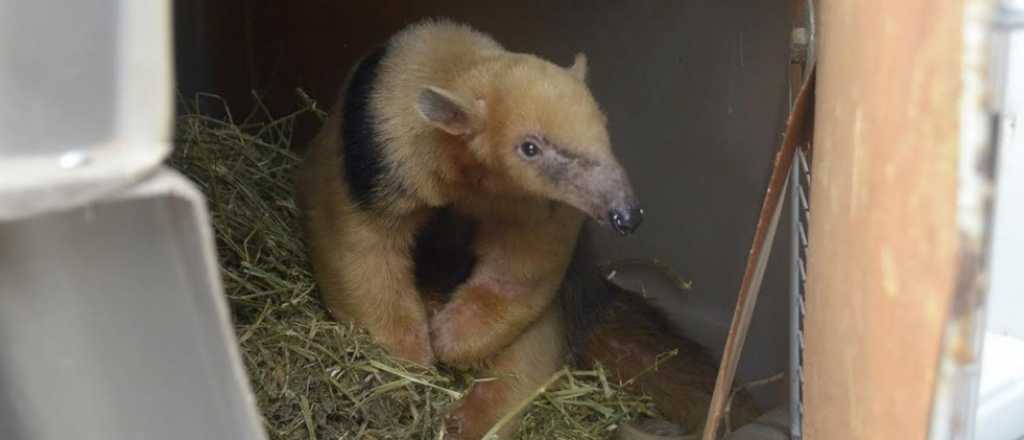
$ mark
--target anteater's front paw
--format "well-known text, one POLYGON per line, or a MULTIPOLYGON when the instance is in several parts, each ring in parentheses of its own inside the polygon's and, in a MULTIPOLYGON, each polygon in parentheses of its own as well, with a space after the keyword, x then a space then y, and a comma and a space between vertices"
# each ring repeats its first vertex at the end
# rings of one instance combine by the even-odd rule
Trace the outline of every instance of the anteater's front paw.
MULTIPOLYGON (((514 403, 511 399, 513 395, 509 394, 508 382, 500 380, 476 383, 456 406, 452 408, 445 419, 444 426, 448 439, 469 440, 475 440, 482 439, 514 403)), ((511 433, 516 432, 518 425, 518 416, 507 423, 496 433, 499 439, 506 439, 511 437, 511 433)))
POLYGON ((435 359, 435 354, 432 348, 428 327, 425 322, 417 325, 396 326, 384 334, 377 334, 375 338, 389 353, 403 359, 424 366, 433 366, 435 359))
POLYGON ((487 312, 471 302, 454 302, 448 304, 445 308, 435 315, 431 321, 431 339, 434 353, 439 360, 449 365, 457 367, 467 367, 475 365, 494 354, 486 351, 484 342, 491 329, 487 321, 487 312))
POLYGON ((482 440, 484 436, 490 428, 493 422, 490 415, 479 409, 467 408, 464 404, 455 409, 444 420, 445 440, 482 440))

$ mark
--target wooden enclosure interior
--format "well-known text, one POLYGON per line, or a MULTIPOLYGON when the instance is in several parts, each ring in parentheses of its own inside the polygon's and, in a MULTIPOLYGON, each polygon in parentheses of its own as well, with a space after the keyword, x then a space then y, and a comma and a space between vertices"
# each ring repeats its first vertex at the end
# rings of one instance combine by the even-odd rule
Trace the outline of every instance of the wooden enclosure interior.
MULTIPOLYGON (((623 240, 604 234, 599 236, 605 258, 659 258, 695 285, 692 291, 678 292, 664 280, 643 272, 633 278, 669 310, 684 333, 716 351, 724 340, 774 149, 786 115, 791 2, 748 1, 633 3, 599 0, 581 8, 569 1, 475 2, 464 0, 429 2, 390 0, 375 2, 236 0, 179 0, 175 10, 179 86, 185 97, 197 92, 220 93, 238 114, 252 104, 250 90, 259 90, 270 110, 280 115, 295 107, 297 86, 328 107, 353 62, 401 27, 425 17, 447 16, 492 34, 510 49, 534 53, 566 65, 578 50, 590 56, 592 90, 609 114, 613 141, 650 215, 636 238, 623 240)), ((925 438, 941 337, 952 295, 956 263, 955 208, 963 1, 871 2, 820 2, 817 18, 818 88, 813 162, 805 360, 805 433, 807 438, 925 438)), ((789 228, 780 229, 737 377, 741 382, 786 370, 788 356, 789 228)), ((766 407, 786 401, 784 385, 758 397, 766 407)), ((317 128, 313 122, 300 128, 300 140, 317 128)))

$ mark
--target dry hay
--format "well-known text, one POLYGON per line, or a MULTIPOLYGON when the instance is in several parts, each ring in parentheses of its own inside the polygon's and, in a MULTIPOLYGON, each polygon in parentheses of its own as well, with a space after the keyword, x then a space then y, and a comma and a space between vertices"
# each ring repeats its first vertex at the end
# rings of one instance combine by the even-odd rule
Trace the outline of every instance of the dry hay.
MULTIPOLYGON (((266 109, 239 121, 228 112, 224 118, 214 118, 198 113, 199 104, 219 103, 218 97, 200 95, 186 103, 176 125, 176 148, 169 163, 195 181, 208 198, 225 288, 245 364, 270 439, 441 439, 440 422, 446 410, 467 388, 473 379, 445 370, 420 368, 389 357, 360 330, 347 324, 331 321, 319 304, 296 218, 296 210, 292 197, 292 172, 299 158, 289 150, 294 126, 298 118, 323 118, 324 114, 303 94, 301 109, 283 118, 270 118, 266 109)), ((521 439, 589 439, 609 437, 619 425, 651 410, 650 400, 624 391, 599 371, 569 371, 532 402, 524 420, 521 439)))

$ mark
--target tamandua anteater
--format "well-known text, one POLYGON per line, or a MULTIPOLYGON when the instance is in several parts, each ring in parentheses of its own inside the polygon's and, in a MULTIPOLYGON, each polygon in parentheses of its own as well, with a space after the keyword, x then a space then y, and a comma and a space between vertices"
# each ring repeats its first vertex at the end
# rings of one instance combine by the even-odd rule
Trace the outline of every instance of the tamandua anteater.
MULTIPOLYGON (((652 397, 660 411, 670 420, 681 425, 676 429, 699 429, 704 423, 716 376, 716 362, 704 349, 694 342, 677 336, 662 313, 637 293, 625 291, 607 279, 592 248, 592 240, 585 227, 579 238, 557 300, 561 310, 563 342, 568 349, 567 361, 577 367, 589 369, 599 363, 621 383, 630 383, 652 397), (675 356, 663 356, 675 350, 675 356)), ((444 209, 438 212, 422 229, 415 243, 416 278, 430 304, 443 304, 448 298, 445 293, 454 291, 472 272, 476 257, 474 240, 477 222, 444 209)), ((731 420, 740 424, 753 420, 757 410, 746 393, 740 392, 732 403, 731 420)), ((653 439, 659 436, 651 434, 635 436, 644 429, 638 426, 620 433, 622 439, 653 439)), ((554 346, 538 344, 534 350, 558 349, 554 346)), ((536 377, 540 371, 527 371, 526 377, 536 377)), ((528 364, 522 368, 537 368, 528 364)))
POLYGON ((643 215, 625 172, 612 153, 604 115, 586 85, 586 58, 580 54, 568 69, 527 54, 508 52, 490 37, 464 26, 442 21, 426 21, 401 31, 356 66, 326 124, 314 140, 297 180, 297 193, 324 306, 337 318, 356 321, 392 353, 423 365, 438 361, 458 367, 481 367, 500 380, 477 383, 449 417, 453 434, 477 439, 516 403, 564 364, 568 341, 595 349, 610 345, 606 354, 577 355, 580 360, 598 360, 631 373, 632 359, 618 359, 617 337, 577 323, 578 317, 564 314, 586 305, 588 292, 561 289, 585 215, 626 235, 638 227, 643 215), (467 243, 471 252, 446 260, 445 250, 456 252, 467 243), (565 338, 582 331, 589 336, 565 338))

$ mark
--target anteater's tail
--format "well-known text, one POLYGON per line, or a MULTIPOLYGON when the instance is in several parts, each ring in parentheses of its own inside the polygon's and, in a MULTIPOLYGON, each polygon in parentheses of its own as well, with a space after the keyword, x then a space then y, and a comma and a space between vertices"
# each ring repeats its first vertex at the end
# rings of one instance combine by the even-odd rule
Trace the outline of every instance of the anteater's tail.
MULTIPOLYGON (((699 431, 703 426, 711 398, 717 371, 715 360, 697 343, 679 336, 672 330, 664 314, 637 293, 629 292, 606 280, 593 253, 590 241, 585 232, 580 236, 577 248, 564 282, 561 301, 567 324, 569 344, 574 361, 579 368, 591 368, 598 362, 619 381, 628 382, 653 398, 658 409, 668 419, 683 426, 689 431, 699 431)), ((733 420, 741 423, 753 419, 754 408, 747 396, 738 396, 733 405, 733 420)))

